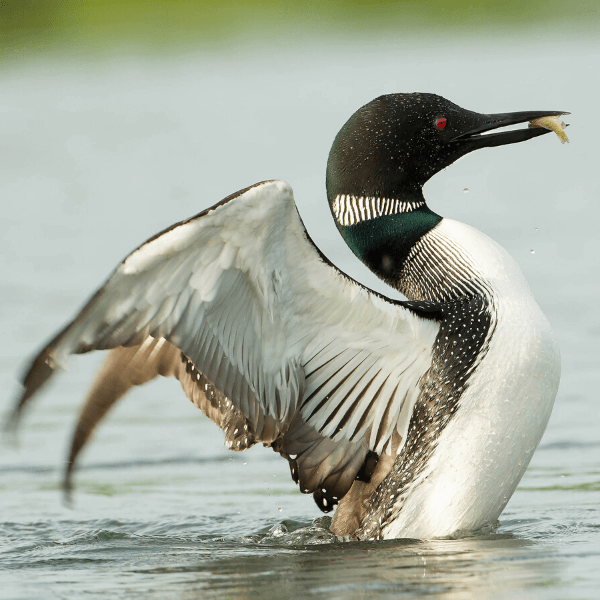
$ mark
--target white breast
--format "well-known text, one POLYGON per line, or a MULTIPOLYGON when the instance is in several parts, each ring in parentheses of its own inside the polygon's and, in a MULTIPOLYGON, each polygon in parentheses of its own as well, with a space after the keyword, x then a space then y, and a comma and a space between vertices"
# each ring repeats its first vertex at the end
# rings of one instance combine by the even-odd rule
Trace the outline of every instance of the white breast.
POLYGON ((430 235, 442 235, 453 240, 473 268, 486 278, 494 291, 493 304, 496 314, 496 327, 487 353, 471 378, 470 385, 461 399, 458 411, 440 436, 437 447, 424 471, 404 499, 398 516, 386 526, 383 532, 385 538, 405 537, 428 538, 448 535, 459 530, 475 530, 497 519, 519 483, 546 428, 557 391, 560 375, 560 361, 559 352, 548 322, 535 301, 521 272, 511 257, 500 246, 478 231, 464 224, 444 219, 430 235))

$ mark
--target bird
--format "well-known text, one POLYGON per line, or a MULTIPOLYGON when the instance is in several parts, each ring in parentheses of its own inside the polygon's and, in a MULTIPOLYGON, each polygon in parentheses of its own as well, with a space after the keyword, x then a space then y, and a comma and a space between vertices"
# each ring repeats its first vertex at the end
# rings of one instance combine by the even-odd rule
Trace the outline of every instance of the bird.
POLYGON ((54 373, 67 365, 68 356, 101 349, 109 351, 83 406, 72 439, 63 485, 70 493, 77 456, 102 418, 128 390, 160 376, 177 378, 187 397, 224 431, 226 447, 239 452, 261 442, 288 460, 292 479, 325 513, 334 510, 331 533, 353 541, 404 538, 432 539, 494 525, 520 481, 548 423, 560 380, 560 355, 550 325, 537 304, 517 264, 501 246, 473 227, 438 215, 428 207, 422 189, 427 180, 459 158, 475 150, 527 141, 550 132, 542 128, 504 128, 569 113, 561 111, 536 111, 487 114, 466 110, 436 94, 398 93, 379 96, 356 111, 336 135, 326 165, 326 197, 337 229, 358 260, 407 299, 391 299, 366 287, 335 267, 310 239, 295 204, 292 188, 282 180, 263 181, 241 190, 142 243, 122 261, 76 315, 29 363, 8 426, 16 429, 25 406, 54 373))

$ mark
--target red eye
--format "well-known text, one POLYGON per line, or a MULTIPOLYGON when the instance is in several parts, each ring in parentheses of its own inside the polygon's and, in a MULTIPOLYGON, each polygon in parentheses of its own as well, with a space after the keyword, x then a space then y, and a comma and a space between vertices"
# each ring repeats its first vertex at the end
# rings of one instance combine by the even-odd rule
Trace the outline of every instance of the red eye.
POLYGON ((445 128, 447 123, 447 119, 443 117, 436 119, 436 127, 441 130, 445 128))

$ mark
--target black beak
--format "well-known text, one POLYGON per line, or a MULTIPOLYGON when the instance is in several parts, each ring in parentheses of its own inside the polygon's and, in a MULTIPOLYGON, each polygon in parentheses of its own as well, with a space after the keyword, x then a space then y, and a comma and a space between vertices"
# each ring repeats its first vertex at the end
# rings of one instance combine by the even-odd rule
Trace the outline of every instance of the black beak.
POLYGON ((461 145, 462 152, 466 153, 480 148, 497 146, 521 142, 550 132, 550 130, 542 128, 526 128, 489 134, 485 133, 500 128, 531 121, 541 117, 567 115, 571 113, 560 111, 522 111, 524 112, 489 114, 482 114, 480 124, 472 129, 455 137, 450 141, 461 145))

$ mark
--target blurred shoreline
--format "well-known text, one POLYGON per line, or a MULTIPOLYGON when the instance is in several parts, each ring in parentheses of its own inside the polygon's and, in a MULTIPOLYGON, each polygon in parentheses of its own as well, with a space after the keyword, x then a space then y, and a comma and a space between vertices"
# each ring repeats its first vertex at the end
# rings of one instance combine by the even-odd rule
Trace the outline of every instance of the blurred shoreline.
POLYGON ((459 39, 495 36, 512 37, 547 36, 556 42, 566 39, 596 37, 600 29, 600 4, 595 0, 575 0, 567 5, 561 0, 528 0, 517 3, 482 0, 474 4, 468 0, 433 0, 426 2, 387 0, 358 0, 350 3, 339 0, 320 1, 310 0, 296 4, 279 2, 275 0, 227 1, 219 3, 178 0, 151 3, 140 0, 89 0, 83 3, 75 0, 0 0, 0 62, 26 59, 49 53, 90 57, 118 54, 160 54, 198 50, 224 51, 295 46, 304 41, 308 43, 342 40, 346 43, 395 43, 399 36, 419 38, 426 32, 428 37, 459 39))

